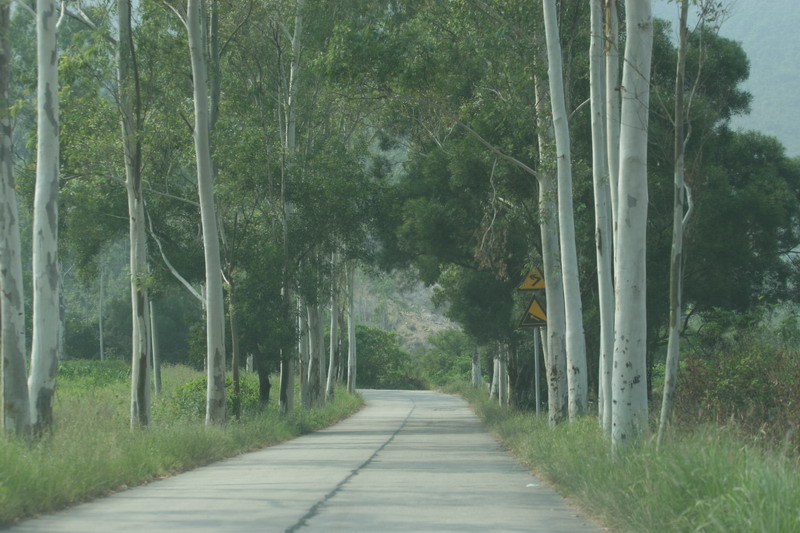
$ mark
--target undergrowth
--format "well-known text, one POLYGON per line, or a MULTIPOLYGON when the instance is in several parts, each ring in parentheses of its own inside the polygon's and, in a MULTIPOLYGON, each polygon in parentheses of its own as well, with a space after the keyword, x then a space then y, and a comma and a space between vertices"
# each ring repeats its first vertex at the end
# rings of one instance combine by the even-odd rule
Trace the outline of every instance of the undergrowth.
MULTIPOLYGON (((206 427, 197 412, 195 401, 187 396, 185 384, 200 377, 199 373, 183 367, 164 367, 163 372, 164 390, 154 401, 153 422, 147 430, 131 432, 129 428, 129 378, 124 368, 114 363, 96 365, 93 372, 90 363, 68 363, 60 370, 55 409, 56 426, 53 433, 30 447, 13 439, 0 438, 0 524, 8 524, 29 516, 58 509, 118 490, 196 467, 223 458, 283 441, 332 424, 357 410, 361 404, 361 398, 338 389, 334 401, 314 410, 297 409, 291 416, 280 416, 273 401, 264 410, 248 409, 241 420, 231 420, 224 426, 206 427)), ((253 377, 244 378, 248 392, 253 377)))
POLYGON ((518 458, 586 511, 614 530, 639 533, 732 532, 750 533, 755 532, 788 533, 800 531, 800 478, 797 474, 800 463, 796 457, 771 451, 745 439, 735 432, 716 426, 699 426, 675 435, 658 451, 651 440, 617 457, 612 456, 609 442, 593 417, 551 428, 546 417, 514 411, 489 400, 485 392, 462 386, 454 389, 467 398, 475 410, 518 458))

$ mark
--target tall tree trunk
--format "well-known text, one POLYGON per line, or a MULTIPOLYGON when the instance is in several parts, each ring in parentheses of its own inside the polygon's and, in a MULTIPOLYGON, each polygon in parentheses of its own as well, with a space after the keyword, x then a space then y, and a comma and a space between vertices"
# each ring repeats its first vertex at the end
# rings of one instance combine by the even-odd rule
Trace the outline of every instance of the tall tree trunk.
POLYGON ((236 289, 232 274, 228 288, 228 310, 231 340, 232 360, 231 371, 232 371, 233 399, 233 414, 238 420, 241 416, 241 395, 240 372, 240 354, 237 322, 236 289))
POLYGON ((499 398, 499 388, 500 366, 499 355, 495 354, 492 359, 492 377, 489 389, 489 398, 499 398))
POLYGON ((620 143, 620 155, 619 206, 616 254, 615 259, 616 300, 614 362, 612 381, 612 448, 618 450, 628 446, 648 429, 648 414, 646 366, 646 234, 648 196, 647 179, 647 157, 649 90, 653 36, 653 25, 650 0, 628 0, 626 4, 626 21, 627 35, 623 73, 623 85, 620 143))
POLYGON ((355 281, 355 265, 351 263, 346 266, 347 286, 347 317, 348 339, 347 391, 354 394, 357 386, 357 357, 355 311, 354 301, 355 281))
MULTIPOLYGON (((279 407, 280 413, 285 415, 290 414, 294 411, 295 381, 295 372, 294 363, 295 359, 294 356, 281 353, 281 364, 279 402, 279 407)), ((261 366, 263 363, 259 363, 261 366)))
POLYGON ((555 135, 557 158, 558 192, 558 208, 565 308, 568 393, 568 412, 571 420, 586 413, 588 380, 577 255, 574 224, 572 183, 571 152, 568 119, 565 100, 562 67, 562 59, 555 0, 543 0, 544 25, 547 44, 549 86, 550 90, 553 127, 555 135))
POLYGON ((100 275, 99 299, 98 322, 99 346, 99 354, 101 362, 105 360, 104 331, 104 316, 105 280, 104 271, 101 270, 100 275))
POLYGON ((687 36, 688 1, 684 1, 680 7, 678 56, 676 72, 674 122, 675 126, 674 147, 674 193, 673 216, 673 235, 670 262, 670 297, 669 330, 662 405, 658 430, 658 446, 663 443, 673 409, 676 389, 680 354, 679 350, 682 301, 683 267, 684 263, 683 252, 683 234, 690 212, 684 213, 684 194, 685 186, 684 165, 686 140, 684 134, 684 88, 687 36))
POLYGON ((299 366, 301 394, 301 403, 302 407, 307 409, 311 407, 311 396, 309 376, 310 360, 310 349, 309 344, 310 336, 308 324, 308 316, 305 310, 303 302, 298 302, 298 318, 299 336, 298 343, 299 366))
MULTIPOLYGON (((548 323, 545 331, 547 348, 545 356, 548 388, 548 403, 549 421, 553 426, 567 419, 567 370, 566 347, 566 324, 562 278, 561 254, 559 244, 557 193, 557 185, 553 170, 546 164, 540 164, 540 171, 538 175, 539 199, 539 220, 541 232, 543 267, 544 273, 548 323)), ((537 131, 540 159, 544 158, 548 150, 550 131, 547 115, 547 91, 538 75, 534 80, 536 105, 537 131)))
POLYGON ((11 74, 11 45, 9 33, 10 5, 4 2, 0 7, 0 233, 3 237, 0 241, 0 314, 2 321, 0 332, 0 347, 2 362, 0 367, 3 411, 1 421, 3 430, 29 440, 31 434, 30 409, 26 364, 27 346, 25 334, 25 319, 23 274, 21 260, 22 253, 13 162, 12 122, 9 93, 11 74))
POLYGON ((308 321, 309 355, 309 360, 308 375, 310 399, 310 405, 314 407, 320 406, 324 399, 324 356, 322 330, 322 322, 320 314, 320 306, 317 304, 306 306, 308 321))
POLYGON ((477 343, 473 345, 471 364, 471 383, 474 388, 479 388, 481 385, 483 380, 482 377, 480 355, 479 349, 477 343))
POLYGON ((56 25, 58 14, 54 0, 37 0, 37 58, 38 72, 37 95, 37 164, 33 224, 33 336, 29 388, 32 428, 37 435, 51 428, 53 417, 53 401, 56 383, 60 323, 59 294, 58 239, 59 142, 58 125, 59 110, 58 95, 58 54, 56 38, 56 25))
POLYGON ((187 0, 187 24, 191 62, 193 76, 195 121, 194 134, 201 218, 202 224, 206 278, 207 364, 208 379, 206 424, 223 423, 226 418, 224 317, 224 309, 219 240, 217 221, 212 184, 212 170, 209 135, 208 80, 201 29, 200 0, 187 0))
POLYGON ((613 269, 610 188, 609 184, 604 125, 605 114, 604 95, 605 89, 603 59, 603 0, 590 0, 591 4, 590 81, 591 122, 592 136, 592 163, 595 217, 595 236, 600 318, 599 374, 598 385, 598 415, 603 428, 610 431, 611 380, 611 370, 613 354, 614 332, 613 269), (606 411, 608 411, 608 425, 606 425, 606 411))
POLYGON ((158 333, 156 323, 154 304, 152 298, 149 302, 150 320, 150 330, 152 345, 151 352, 152 350, 153 382, 154 386, 153 389, 156 395, 160 393, 162 388, 161 370, 159 346, 158 333))
MULTIPOLYGON (((605 67, 606 129, 607 159, 610 193, 612 220, 612 227, 615 243, 619 208, 619 186, 620 104, 621 96, 619 58, 619 17, 617 9, 617 0, 605 0, 605 23, 604 27, 605 39, 605 67)), ((610 428, 610 407, 608 415, 608 425, 610 428)), ((612 251, 614 246, 612 242, 612 251)))
POLYGON ((498 377, 497 381, 498 385, 498 400, 500 405, 508 405, 509 398, 508 375, 508 356, 509 356, 507 347, 502 345, 498 347, 498 356, 497 361, 498 377))
POLYGON ((141 182, 141 144, 140 140, 141 108, 138 72, 131 25, 131 0, 117 0, 119 34, 117 52, 118 100, 121 117, 121 124, 126 175, 126 187, 128 206, 130 255, 129 259, 132 320, 131 413, 131 428, 148 426, 150 422, 150 372, 151 344, 147 279, 148 275, 144 207, 141 182))
POLYGON ((331 295, 330 300, 331 304, 330 321, 329 350, 329 358, 325 391, 326 400, 333 400, 335 389, 336 358, 339 336, 338 337, 339 323, 338 319, 339 315, 338 310, 339 305, 338 298, 338 266, 335 252, 331 258, 331 295))

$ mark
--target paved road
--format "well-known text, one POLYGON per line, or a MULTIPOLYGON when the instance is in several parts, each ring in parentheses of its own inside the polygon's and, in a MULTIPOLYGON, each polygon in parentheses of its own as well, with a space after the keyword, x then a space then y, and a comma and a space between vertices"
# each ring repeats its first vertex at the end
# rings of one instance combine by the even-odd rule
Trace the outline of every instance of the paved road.
POLYGON ((490 436, 462 399, 426 391, 363 391, 368 406, 348 420, 326 430, 127 491, 42 518, 24 522, 10 531, 46 533, 137 532, 303 532, 483 532, 594 533, 601 531, 585 522, 566 502, 516 463, 490 436))

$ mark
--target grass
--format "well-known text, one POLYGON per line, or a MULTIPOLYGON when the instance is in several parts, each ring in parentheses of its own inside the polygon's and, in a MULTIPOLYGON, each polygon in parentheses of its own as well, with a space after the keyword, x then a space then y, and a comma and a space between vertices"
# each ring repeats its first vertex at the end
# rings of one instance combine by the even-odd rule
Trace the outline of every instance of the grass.
POLYGON ((576 423, 550 428, 546 418, 501 407, 483 392, 464 386, 456 390, 469 400, 475 410, 518 458, 588 513, 613 530, 638 533, 733 532, 754 532, 787 533, 800 531, 800 482, 798 458, 768 450, 728 430, 710 426, 697 428, 675 435, 659 452, 650 440, 618 457, 612 457, 609 441, 599 428, 595 418, 589 417, 576 423))
POLYGON ((169 407, 181 385, 201 374, 180 366, 163 369, 164 392, 154 402, 154 422, 147 430, 134 432, 129 431, 129 385, 124 371, 117 373, 104 368, 102 378, 98 379, 95 373, 78 371, 76 375, 60 375, 55 408, 56 429, 52 434, 30 448, 12 439, 0 439, 0 524, 9 524, 24 518, 58 509, 118 490, 196 467, 213 461, 287 440, 308 432, 328 426, 356 411, 361 405, 361 398, 338 390, 334 401, 320 409, 310 410, 297 409, 292 416, 280 416, 273 401, 264 412, 252 413, 238 421, 232 420, 222 427, 205 427, 201 418, 175 416, 174 410, 169 407))

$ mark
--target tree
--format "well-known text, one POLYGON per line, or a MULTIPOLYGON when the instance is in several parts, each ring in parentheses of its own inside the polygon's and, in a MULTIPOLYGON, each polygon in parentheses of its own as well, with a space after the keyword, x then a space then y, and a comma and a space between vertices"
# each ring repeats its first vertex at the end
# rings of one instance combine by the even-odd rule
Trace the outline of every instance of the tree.
POLYGON ((619 206, 615 264, 615 335, 612 386, 612 448, 618 450, 626 448, 647 430, 648 420, 646 364, 647 343, 646 298, 646 237, 648 196, 647 179, 647 148, 651 58, 653 38, 653 24, 650 0, 626 1, 626 22, 627 34, 623 68, 620 146, 619 198, 623 199, 619 206))
POLYGON ((56 38, 56 29, 58 14, 54 0, 36 0, 37 25, 37 149, 33 228, 33 335, 29 389, 32 427, 35 433, 40 434, 49 429, 53 421, 53 402, 55 390, 59 348, 59 334, 61 321, 59 299, 58 221, 59 149, 58 122, 59 118, 58 81, 58 52, 56 38))
POLYGON ((562 73, 562 61, 555 0, 543 0, 543 10, 548 62, 548 74, 553 127, 555 133, 558 183, 558 211, 566 323, 567 376, 568 380, 568 408, 570 420, 574 420, 579 416, 585 414, 587 407, 587 369, 578 266, 573 209, 571 151, 562 73))
POLYGON ((13 120, 9 95, 11 72, 11 42, 9 33, 10 4, 0 4, 0 235, 4 235, 0 242, 0 314, 3 318, 0 333, 0 370, 2 374, 2 427, 6 432, 15 434, 23 438, 29 438, 31 431, 26 362, 27 350, 25 331, 25 301, 21 258, 22 253, 13 160, 13 120))
POLYGON ((603 11, 602 0, 591 0, 590 77, 590 91, 592 146, 592 168, 595 215, 595 240, 598 286, 598 299, 600 315, 600 331, 598 393, 598 409, 601 425, 607 432, 610 428, 611 382, 614 335, 613 266, 613 242, 609 170, 607 163, 607 147, 604 126, 607 115, 604 97, 607 87, 603 65, 604 54, 603 11))
POLYGON ((186 25, 188 32, 194 91, 194 134, 198 187, 203 235, 205 265, 207 364, 208 382, 206 424, 225 423, 226 415, 224 320, 224 306, 218 229, 212 182, 212 168, 209 137, 208 80, 205 53, 205 42, 202 35, 201 0, 188 0, 187 5, 186 25))
POLYGON ((148 290, 148 277, 146 231, 141 169, 142 163, 141 147, 142 105, 138 68, 131 24, 131 0, 118 0, 117 9, 119 34, 117 45, 118 104, 121 118, 122 141, 125 166, 125 184, 128 202, 132 324, 131 419, 131 428, 148 426, 150 421, 150 379, 152 336, 148 290))
POLYGON ((674 146, 674 180, 673 227, 672 247, 670 257, 670 293, 669 330, 662 405, 658 430, 658 444, 663 443, 667 426, 674 405, 679 358, 679 339, 681 327, 683 280, 683 234, 690 212, 685 212, 684 197, 686 187, 684 173, 686 139, 684 135, 684 83, 686 66, 687 24, 689 2, 686 0, 680 4, 678 56, 676 69, 674 125, 675 129, 674 146))

